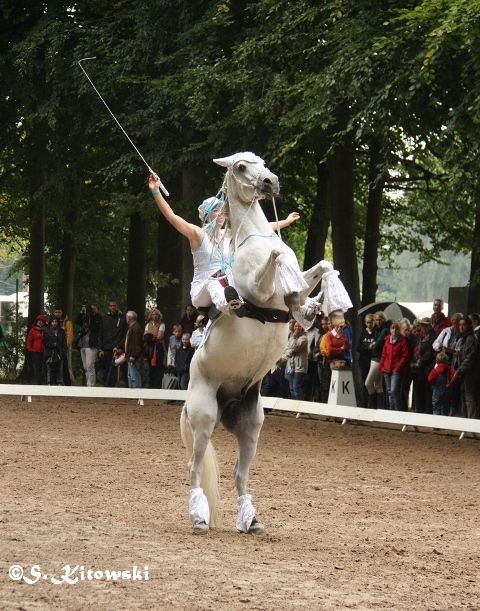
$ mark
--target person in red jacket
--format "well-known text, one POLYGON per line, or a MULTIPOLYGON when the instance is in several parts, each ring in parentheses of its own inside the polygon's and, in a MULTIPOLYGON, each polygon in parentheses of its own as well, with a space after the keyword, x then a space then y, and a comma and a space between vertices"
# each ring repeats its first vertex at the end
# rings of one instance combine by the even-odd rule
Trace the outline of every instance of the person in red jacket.
POLYGON ((408 340, 400 333, 400 326, 398 322, 393 322, 390 326, 390 334, 386 336, 383 346, 379 364, 379 368, 383 373, 389 399, 389 406, 391 410, 402 411, 402 378, 409 356, 409 347, 408 340))
POLYGON ((432 400, 433 414, 438 415, 449 415, 450 409, 447 399, 447 388, 452 380, 455 371, 450 365, 448 361, 448 355, 442 351, 436 355, 436 365, 429 371, 427 379, 433 390, 432 395, 432 400))
POLYGON ((341 315, 332 320, 332 329, 325 334, 325 352, 330 362, 337 360, 346 360, 346 355, 351 346, 350 342, 344 331, 345 321, 341 315))
POLYGON ((452 326, 452 322, 443 312, 444 304, 443 300, 439 298, 435 298, 432 305, 433 313, 431 319, 432 326, 437 336, 439 335, 441 331, 447 328, 452 326))
POLYGON ((35 381, 36 384, 44 384, 43 356, 44 348, 43 339, 44 333, 47 327, 47 320, 45 315, 41 314, 36 317, 34 325, 30 329, 27 336, 26 345, 27 354, 33 369, 35 381))

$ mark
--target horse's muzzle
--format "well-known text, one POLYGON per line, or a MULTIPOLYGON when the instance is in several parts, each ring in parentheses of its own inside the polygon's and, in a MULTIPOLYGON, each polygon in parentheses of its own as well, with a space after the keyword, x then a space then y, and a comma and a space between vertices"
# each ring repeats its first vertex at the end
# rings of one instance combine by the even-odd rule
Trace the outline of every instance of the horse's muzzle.
POLYGON ((262 195, 268 198, 271 198, 279 194, 280 189, 279 185, 279 181, 277 176, 273 174, 269 174, 268 176, 261 177, 257 188, 262 195))

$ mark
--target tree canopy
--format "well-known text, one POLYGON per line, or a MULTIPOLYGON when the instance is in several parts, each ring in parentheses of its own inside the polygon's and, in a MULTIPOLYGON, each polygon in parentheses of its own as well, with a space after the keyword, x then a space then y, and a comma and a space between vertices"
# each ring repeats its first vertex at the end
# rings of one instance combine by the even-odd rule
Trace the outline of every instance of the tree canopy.
POLYGON ((421 262, 442 260, 445 249, 471 256, 469 309, 480 309, 480 190, 479 186, 480 60, 480 5, 474 0, 298 0, 201 0, 187 1, 148 0, 140 6, 125 0, 103 0, 23 2, 4 0, 1 10, 0 67, 3 86, 0 98, 0 232, 5 243, 16 244, 30 287, 32 318, 43 306, 43 290, 71 311, 86 299, 103 303, 112 294, 127 306, 141 309, 147 297, 158 301, 159 308, 175 311, 188 296, 189 251, 181 247, 179 237, 159 219, 145 186, 146 168, 109 115, 77 65, 80 58, 97 56, 85 65, 100 92, 144 156, 171 189, 173 206, 189 220, 195 220, 199 201, 218 190, 221 178, 210 158, 242 150, 255 150, 282 179, 281 209, 301 209, 302 224, 284 233, 306 265, 331 253, 355 304, 375 300, 379 257, 393 261, 404 251, 418 252, 421 262))

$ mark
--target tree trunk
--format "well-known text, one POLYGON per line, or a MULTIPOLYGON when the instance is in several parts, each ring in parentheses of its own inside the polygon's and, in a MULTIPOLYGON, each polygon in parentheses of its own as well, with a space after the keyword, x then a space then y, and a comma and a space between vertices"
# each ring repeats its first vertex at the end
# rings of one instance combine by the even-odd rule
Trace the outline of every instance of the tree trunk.
POLYGON ((327 237, 331 214, 329 208, 329 203, 327 195, 328 175, 328 164, 324 161, 318 161, 316 166, 317 174, 316 196, 313 209, 305 248, 304 265, 304 269, 307 270, 325 257, 325 245, 327 237))
POLYGON ((79 222, 80 214, 80 204, 78 194, 72 194, 73 200, 73 207, 66 216, 66 220, 67 226, 63 233, 62 248, 60 262, 60 275, 57 302, 63 309, 66 314, 71 318, 73 313, 74 287, 75 274, 77 257, 77 248, 75 238, 75 228, 79 222))
POLYGON ((480 297, 480 189, 476 190, 477 195, 475 213, 475 220, 472 244, 471 264, 469 285, 468 294, 467 308, 470 313, 479 311, 480 297))
POLYGON ((355 238, 355 221, 353 191, 353 164, 354 158, 352 146, 348 143, 339 146, 328 161, 329 169, 328 193, 329 205, 331 211, 333 252, 334 258, 334 267, 340 271, 342 280, 356 310, 359 308, 359 284, 355 238))
MULTIPOLYGON (((198 214, 198 207, 201 203, 204 197, 205 189, 205 174, 203 166, 192 166, 182 170, 182 200, 184 213, 186 220, 195 224, 199 223, 198 214)), ((182 304, 182 313, 186 305, 191 304, 190 290, 190 286, 193 276, 193 261, 190 247, 186 239, 182 239, 182 273, 181 282, 182 292, 181 296, 182 304)))
POLYGON ((377 284, 378 260, 378 253, 380 238, 380 227, 382 207, 382 202, 385 179, 385 175, 380 173, 381 169, 380 165, 383 160, 381 154, 381 150, 378 139, 372 138, 370 146, 370 152, 368 182, 369 187, 368 196, 363 261, 362 286, 362 306, 375 302, 376 298, 377 284))
POLYGON ((180 317, 181 297, 181 283, 180 285, 182 257, 181 256, 181 242, 184 238, 181 237, 174 228, 169 225, 161 214, 158 221, 157 258, 157 266, 159 277, 159 287, 157 293, 157 306, 163 314, 163 319, 166 325, 166 335, 170 333, 171 325, 179 321, 180 317))
POLYGON ((37 200, 33 201, 31 207, 29 258, 28 273, 29 283, 29 295, 28 318, 29 326, 33 323, 37 315, 44 312, 45 268, 45 218, 44 214, 45 206, 37 200))
POLYGON ((138 316, 138 322, 143 326, 146 304, 146 243, 147 227, 146 222, 138 210, 130 215, 128 259, 127 308, 136 312, 138 316))
POLYGON ((44 312, 45 270, 45 203, 39 191, 43 183, 44 172, 45 152, 42 146, 43 138, 37 140, 33 137, 29 148, 30 156, 28 167, 29 183, 28 187, 30 202, 29 206, 30 218, 30 239, 28 253, 29 258, 28 267, 29 300, 28 313, 28 324, 32 325, 37 315, 44 312))
MULTIPOLYGON (((327 197, 328 196, 331 213, 334 268, 340 271, 340 278, 343 282, 353 304, 353 310, 349 310, 345 316, 349 321, 352 328, 354 341, 360 334, 361 325, 357 313, 360 302, 358 268, 355 239, 355 222, 353 188, 354 151, 350 142, 341 145, 336 149, 328 161, 329 168, 327 197)), ((357 360, 353 358, 353 372, 357 399, 360 400, 362 388, 357 360)))

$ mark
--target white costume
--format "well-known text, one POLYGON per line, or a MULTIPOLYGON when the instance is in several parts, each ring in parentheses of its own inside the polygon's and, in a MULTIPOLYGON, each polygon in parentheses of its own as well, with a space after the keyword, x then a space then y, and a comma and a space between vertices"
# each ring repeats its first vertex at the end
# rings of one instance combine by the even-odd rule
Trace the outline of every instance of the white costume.
MULTIPOLYGON (((211 240, 207 232, 203 229, 203 234, 202 241, 199 248, 192 251, 194 267, 194 274, 190 293, 193 307, 209 307, 213 303, 221 312, 228 312, 228 306, 224 296, 224 285, 216 278, 212 278, 213 275, 222 270, 228 257, 228 250, 230 240, 228 236, 224 236, 217 245, 211 240)), ((231 284, 231 278, 227 275, 229 284, 231 284)))
POLYGON ((302 326, 306 330, 311 328, 315 320, 315 316, 321 312, 328 316, 335 311, 345 312, 349 309, 354 307, 343 284, 338 278, 339 272, 333 269, 322 276, 323 290, 314 298, 307 297, 305 304, 296 311, 291 312, 293 316, 302 326))
POLYGON ((231 286, 233 282, 229 258, 230 236, 228 230, 223 230, 217 227, 215 220, 210 219, 212 214, 219 211, 223 205, 224 201, 218 197, 212 197, 203 201, 199 208, 199 216, 204 225, 202 229, 202 240, 198 249, 192 250, 194 273, 190 291, 192 305, 196 308, 200 307, 207 308, 214 304, 217 309, 225 313, 231 313, 224 295, 225 284, 213 275, 220 273, 231 286))

